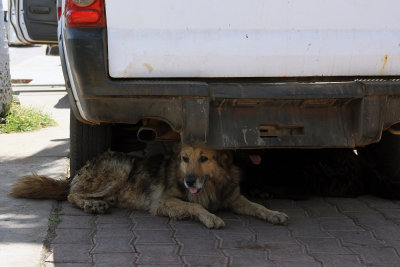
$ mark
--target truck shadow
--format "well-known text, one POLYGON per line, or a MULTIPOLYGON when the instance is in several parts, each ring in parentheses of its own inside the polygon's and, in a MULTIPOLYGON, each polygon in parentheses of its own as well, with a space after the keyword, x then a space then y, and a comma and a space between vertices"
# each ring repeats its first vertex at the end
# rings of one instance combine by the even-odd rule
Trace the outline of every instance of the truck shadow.
POLYGON ((275 198, 306 199, 313 196, 344 197, 356 197, 361 195, 370 194, 381 197, 393 199, 400 199, 400 184, 391 182, 387 178, 380 175, 370 166, 361 160, 353 150, 349 149, 294 150, 287 150, 277 150, 247 151, 235 153, 235 163, 240 166, 243 172, 243 180, 241 186, 244 193, 251 196, 256 196, 266 198, 275 198), (260 164, 256 165, 251 162, 249 155, 258 153, 262 160, 260 164))

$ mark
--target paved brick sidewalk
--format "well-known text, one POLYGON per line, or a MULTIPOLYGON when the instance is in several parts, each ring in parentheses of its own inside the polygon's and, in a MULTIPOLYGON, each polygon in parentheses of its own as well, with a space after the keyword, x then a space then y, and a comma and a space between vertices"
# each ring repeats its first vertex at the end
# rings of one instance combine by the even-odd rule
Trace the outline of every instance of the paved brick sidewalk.
POLYGON ((58 216, 63 220, 57 225, 55 231, 56 235, 50 246, 50 254, 46 259, 46 266, 108 266, 274 266, 400 266, 400 202, 391 201, 372 197, 362 197, 357 199, 334 198, 314 198, 306 201, 270 200, 265 203, 269 208, 285 211, 290 217, 289 226, 279 226, 271 225, 250 217, 237 215, 227 212, 217 213, 226 221, 226 228, 218 230, 209 230, 199 223, 191 221, 175 221, 160 217, 153 217, 147 213, 114 209, 110 215, 88 215, 64 201, 58 216))

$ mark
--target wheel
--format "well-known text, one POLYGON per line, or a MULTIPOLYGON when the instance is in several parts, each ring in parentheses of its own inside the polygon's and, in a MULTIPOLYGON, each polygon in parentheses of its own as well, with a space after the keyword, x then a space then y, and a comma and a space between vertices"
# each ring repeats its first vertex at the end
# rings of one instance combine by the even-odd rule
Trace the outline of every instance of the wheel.
POLYGON ((388 182, 400 183, 400 135, 395 135, 390 133, 387 131, 382 134, 381 142, 369 145, 363 148, 357 150, 359 156, 363 160, 373 169, 374 169, 381 180, 388 182))
POLYGON ((76 119, 72 111, 70 113, 70 176, 73 177, 80 168, 89 160, 110 148, 111 146, 111 127, 108 125, 90 125, 83 123, 76 119))

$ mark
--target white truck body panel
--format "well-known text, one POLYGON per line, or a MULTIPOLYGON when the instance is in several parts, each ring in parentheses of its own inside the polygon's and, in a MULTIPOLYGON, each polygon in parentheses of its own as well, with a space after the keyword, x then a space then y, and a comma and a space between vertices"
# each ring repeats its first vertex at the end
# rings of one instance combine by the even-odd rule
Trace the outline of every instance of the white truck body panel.
POLYGON ((400 75, 400 0, 291 0, 287 1, 267 0, 120 0, 106 0, 109 72, 110 76, 116 78, 187 77, 293 77, 316 76, 367 76, 400 75))

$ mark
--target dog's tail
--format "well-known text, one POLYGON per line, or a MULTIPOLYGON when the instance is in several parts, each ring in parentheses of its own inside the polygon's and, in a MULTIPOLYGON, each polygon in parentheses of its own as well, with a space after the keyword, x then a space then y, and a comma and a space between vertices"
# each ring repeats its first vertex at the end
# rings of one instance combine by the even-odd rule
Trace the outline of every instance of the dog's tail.
POLYGON ((20 198, 41 199, 45 199, 66 200, 69 192, 70 185, 67 180, 58 180, 47 177, 31 174, 33 175, 21 177, 10 191, 9 196, 20 198))

